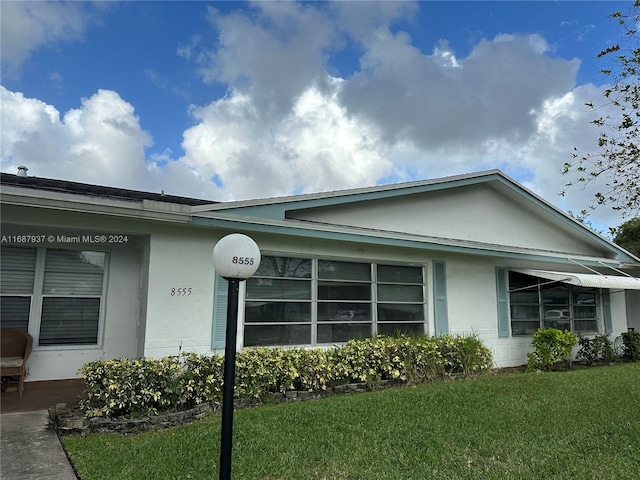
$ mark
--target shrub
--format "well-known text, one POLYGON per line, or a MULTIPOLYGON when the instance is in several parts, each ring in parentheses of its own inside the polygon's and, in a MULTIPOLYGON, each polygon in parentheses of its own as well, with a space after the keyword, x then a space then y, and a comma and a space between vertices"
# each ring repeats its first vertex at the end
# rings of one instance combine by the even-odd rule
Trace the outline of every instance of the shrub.
POLYGON ((473 375, 485 372, 492 368, 493 364, 492 356, 490 350, 482 344, 476 335, 468 336, 457 336, 445 335, 439 338, 439 347, 444 360, 445 371, 450 374, 462 374, 466 376, 473 375))
POLYGON ((623 351, 623 358, 628 361, 640 361, 640 332, 634 331, 630 331, 622 333, 623 351))
POLYGON ((250 397, 259 398, 262 394, 282 392, 292 389, 293 380, 297 374, 295 367, 282 349, 260 347, 254 347, 238 352, 236 358, 236 375, 234 392, 237 397, 250 397))
POLYGON ((398 357, 402 364, 402 371, 399 378, 404 381, 410 384, 415 384, 445 376, 445 361, 439 346, 439 338, 424 336, 401 336, 395 338, 393 344, 391 353, 394 357, 398 357))
POLYGON ((372 386, 383 380, 396 379, 405 380, 402 360, 397 351, 397 343, 402 341, 398 338, 378 336, 374 338, 361 340, 350 340, 344 346, 337 349, 335 356, 339 364, 343 364, 343 368, 346 374, 346 381, 353 383, 366 383, 372 386))
POLYGON ((323 349, 300 349, 292 352, 296 357, 297 375, 293 383, 293 389, 301 391, 322 391, 334 386, 346 383, 348 382, 348 374, 346 366, 338 361, 337 349, 321 350, 323 349))
POLYGON ((187 409, 199 404, 206 403, 219 402, 222 397, 223 377, 223 370, 224 360, 222 356, 216 355, 212 356, 198 355, 194 353, 185 353, 181 356, 182 361, 183 373, 179 380, 181 387, 182 396, 179 403, 187 409))
MULTIPOLYGON (((260 398, 265 395, 292 390, 322 391, 334 386, 349 383, 367 383, 372 388, 384 380, 394 380, 415 383, 454 374, 473 375, 485 372, 493 366, 491 352, 474 336, 470 337, 446 335, 438 338, 423 336, 400 336, 393 337, 378 336, 370 339, 349 341, 345 345, 325 350, 314 349, 249 348, 237 353, 236 361, 235 397, 240 398, 260 398)), ((209 356, 186 353, 179 356, 160 359, 112 360, 89 362, 80 371, 87 385, 80 404, 87 417, 105 417, 153 415, 165 411, 189 408, 198 404, 221 402, 224 357, 217 355, 209 356)))
POLYGON ((613 344, 608 335, 597 335, 592 339, 580 336, 578 338, 578 345, 581 347, 577 354, 577 358, 584 361, 589 365, 598 362, 608 362, 614 359, 614 353, 613 344))
POLYGON ((577 343, 577 339, 576 335, 569 331, 552 328, 542 328, 536 330, 533 335, 532 343, 535 348, 534 352, 528 354, 528 359, 527 370, 547 370, 553 365, 559 362, 567 362, 573 350, 577 343))
POLYGON ((125 415, 153 415, 176 407, 181 404, 183 399, 181 382, 176 381, 181 377, 182 366, 177 357, 168 357, 158 360, 145 358, 133 360, 126 359, 89 362, 80 370, 86 385, 80 405, 88 417, 115 417, 125 415))

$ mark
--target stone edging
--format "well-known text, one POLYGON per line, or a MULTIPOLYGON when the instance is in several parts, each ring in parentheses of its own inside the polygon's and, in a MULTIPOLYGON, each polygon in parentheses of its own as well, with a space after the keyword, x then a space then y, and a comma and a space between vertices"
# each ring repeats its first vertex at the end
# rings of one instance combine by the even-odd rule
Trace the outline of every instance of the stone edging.
MULTIPOLYGON (((219 411, 221 406, 216 403, 205 403, 184 411, 170 412, 151 417, 129 418, 86 418, 79 409, 69 409, 66 404, 62 403, 49 410, 50 422, 59 435, 95 433, 104 432, 131 433, 150 430, 158 430, 192 422, 205 417, 207 413, 219 411)), ((349 384, 336 386, 324 391, 289 391, 282 393, 271 393, 260 398, 238 399, 234 400, 234 409, 240 409, 251 408, 262 405, 306 401, 329 397, 334 395, 360 393, 375 390, 406 385, 403 381, 384 380, 372 386, 366 383, 349 384)))

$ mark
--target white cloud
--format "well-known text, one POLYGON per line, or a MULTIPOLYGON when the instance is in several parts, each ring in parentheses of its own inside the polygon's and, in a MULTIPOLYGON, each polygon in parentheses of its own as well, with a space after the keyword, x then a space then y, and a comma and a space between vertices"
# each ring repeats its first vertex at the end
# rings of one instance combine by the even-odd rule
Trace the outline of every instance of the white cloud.
POLYGON ((184 165, 161 168, 145 159, 145 148, 151 145, 151 136, 141 128, 133 107, 115 92, 102 89, 89 98, 83 99, 80 108, 70 110, 61 118, 60 114, 53 106, 0 87, 0 99, 2 104, 1 119, 2 124, 0 154, 3 172, 15 173, 18 165, 26 165, 31 175, 136 189, 163 190, 169 194, 185 194, 215 198, 215 189, 184 165), (178 189, 174 183, 176 178, 180 180, 178 189))
POLYGON ((380 142, 376 131, 365 123, 348 116, 337 100, 337 92, 341 86, 335 81, 331 95, 311 87, 300 95, 290 113, 280 121, 273 121, 266 125, 256 109, 252 97, 236 92, 229 97, 193 110, 193 115, 200 123, 185 132, 183 145, 186 155, 179 160, 207 177, 214 177, 221 183, 225 199, 240 198, 252 198, 300 192, 316 191, 372 184, 391 170, 392 166, 385 154, 385 146, 380 142))
POLYGON ((467 58, 458 58, 443 45, 431 55, 426 55, 410 43, 410 38, 401 32, 394 35, 387 30, 380 30, 378 35, 370 40, 361 63, 363 68, 351 78, 343 90, 341 100, 351 113, 365 116, 386 132, 388 141, 408 140, 428 150, 444 145, 476 144, 493 138, 503 138, 515 141, 524 139, 535 130, 535 112, 547 98, 563 94, 572 88, 579 62, 551 58, 544 55, 543 40, 538 36, 499 36, 492 41, 484 40, 475 46, 467 58))
MULTIPOLYGON (((284 115, 290 111, 297 98, 310 86, 322 82, 324 78, 324 61, 327 49, 335 39, 335 27, 330 18, 317 8, 290 2, 256 2, 249 13, 232 13, 224 15, 209 6, 209 21, 218 34, 218 43, 215 48, 195 55, 200 63, 200 72, 205 82, 220 82, 230 85, 243 92, 251 92, 253 102, 261 115, 271 118, 284 115)), ((181 48, 182 55, 188 57, 194 56, 193 49, 200 42, 196 42, 191 49, 181 48)))
POLYGON ((340 1, 331 3, 331 9, 339 28, 355 41, 365 43, 373 36, 375 36, 378 28, 385 28, 397 21, 402 20, 413 21, 419 7, 418 2, 412 1, 340 1))
POLYGON ((2 64, 7 74, 16 75, 20 70, 22 63, 37 49, 43 46, 51 46, 61 42, 67 42, 82 39, 89 24, 96 21, 98 13, 104 6, 97 8, 96 4, 81 2, 19 1, 3 1, 1 7, 0 23, 1 29, 1 52, 2 64))
POLYGON ((133 113, 133 107, 111 91, 101 90, 91 97, 83 100, 81 108, 69 110, 62 119, 59 112, 52 106, 35 99, 26 98, 20 93, 13 93, 2 87, 2 159, 10 165, 25 164, 40 176, 52 176, 70 179, 82 178, 88 181, 122 183, 125 172, 135 174, 144 158, 144 147, 150 144, 150 135, 140 129, 137 117, 133 113))
MULTIPOLYGON (((26 163, 30 174, 220 200, 252 198, 371 185, 375 183, 429 178, 499 167, 547 200, 577 213, 589 202, 593 189, 571 189, 563 199, 557 195, 569 179, 559 174, 575 146, 586 152, 594 148, 597 136, 584 103, 602 95, 593 85, 574 87, 579 61, 552 57, 546 40, 539 35, 500 35, 477 42, 467 57, 458 57, 444 39, 428 54, 416 47, 408 34, 390 28, 397 19, 411 20, 417 4, 400 2, 309 4, 258 2, 249 9, 225 14, 209 9, 209 20, 219 37, 215 46, 199 35, 177 53, 196 65, 204 81, 227 85, 227 96, 190 108, 194 124, 183 133, 184 155, 176 159, 170 151, 146 159, 145 150, 151 143, 151 135, 143 130, 132 106, 113 91, 101 90, 83 101, 80 107, 61 114, 52 106, 2 89, 2 159, 4 172, 26 163), (330 75, 329 56, 349 44, 362 52, 359 70, 346 79, 330 75)), ((593 217, 604 225, 619 225, 619 217, 604 209, 593 217)), ((151 68, 146 75, 162 82, 151 68)))

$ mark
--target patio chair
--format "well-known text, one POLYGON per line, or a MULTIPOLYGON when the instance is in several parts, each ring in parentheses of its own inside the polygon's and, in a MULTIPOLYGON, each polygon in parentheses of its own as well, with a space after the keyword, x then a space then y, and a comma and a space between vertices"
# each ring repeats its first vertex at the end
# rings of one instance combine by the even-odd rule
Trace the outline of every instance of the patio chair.
POLYGON ((22 397, 24 386, 24 378, 26 374, 26 362, 31 353, 32 349, 33 339, 29 333, 19 330, 2 328, 0 332, 1 347, 0 352, 0 377, 18 377, 19 386, 18 387, 20 399, 22 397))

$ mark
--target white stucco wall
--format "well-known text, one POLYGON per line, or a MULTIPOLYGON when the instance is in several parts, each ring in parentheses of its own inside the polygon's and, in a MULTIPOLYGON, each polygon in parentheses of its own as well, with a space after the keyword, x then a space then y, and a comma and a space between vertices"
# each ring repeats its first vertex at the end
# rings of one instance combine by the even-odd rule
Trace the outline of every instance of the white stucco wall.
POLYGON ((160 357, 177 354, 181 351, 209 352, 211 346, 214 272, 212 260, 212 253, 217 237, 213 231, 193 228, 183 229, 168 226, 154 228, 151 238, 149 250, 149 268, 146 324, 144 356, 160 357), (179 289, 191 289, 188 295, 177 294, 179 289))
POLYGON ((550 217, 542 217, 540 211, 525 203, 519 203, 487 185, 471 185, 448 190, 423 193, 409 196, 304 210, 290 213, 290 217, 337 225, 349 225, 451 239, 460 239, 495 244, 590 255, 595 253, 592 248, 549 221, 550 217))

